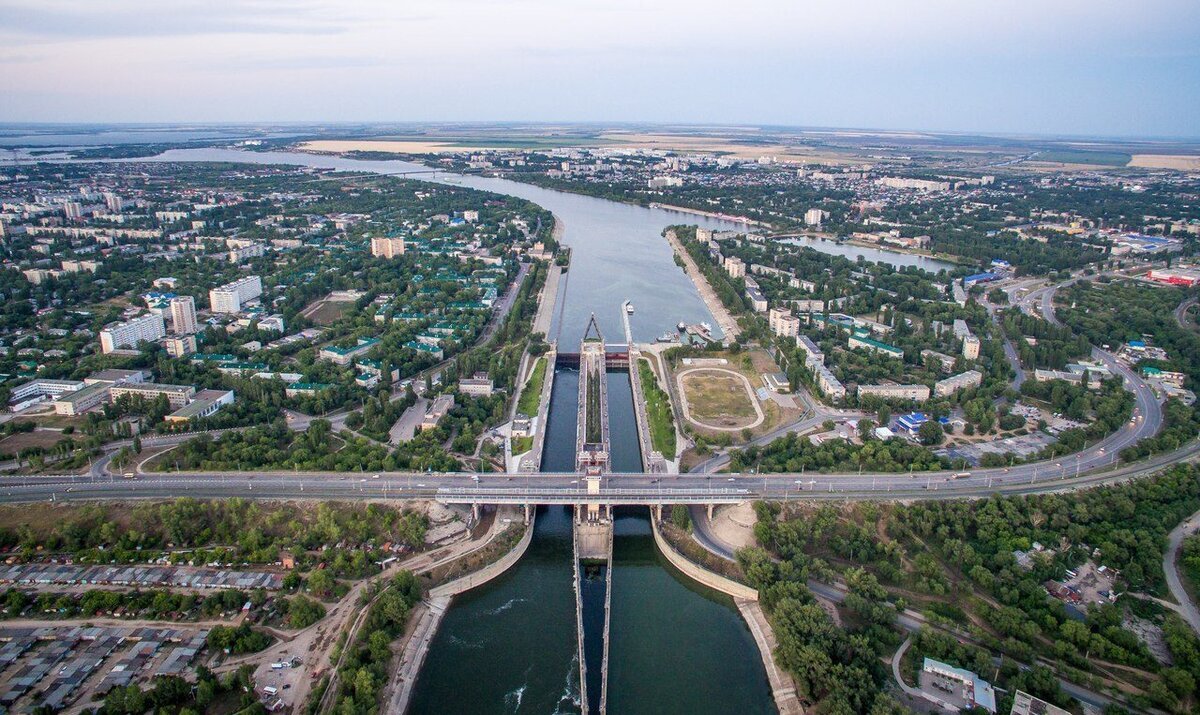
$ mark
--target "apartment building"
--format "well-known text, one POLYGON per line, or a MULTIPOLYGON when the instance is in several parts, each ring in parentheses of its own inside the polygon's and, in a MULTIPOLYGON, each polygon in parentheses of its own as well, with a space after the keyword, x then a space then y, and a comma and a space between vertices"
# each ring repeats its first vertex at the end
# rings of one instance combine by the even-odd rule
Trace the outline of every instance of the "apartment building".
POLYGON ((976 387, 980 385, 982 380, 982 373, 977 370, 971 370, 946 378, 935 383, 934 390, 934 394, 939 397, 948 396, 960 390, 972 387, 976 387))
POLYGON ((914 384, 881 384, 877 385, 859 385, 857 393, 860 398, 864 397, 873 396, 889 400, 905 400, 922 402, 928 400, 930 396, 930 390, 926 385, 914 384))
POLYGON ((106 327, 100 333, 101 351, 106 354, 122 348, 135 347, 142 341, 153 342, 158 340, 166 335, 165 323, 161 315, 151 313, 140 317, 106 327))
POLYGON ((194 334, 197 330, 197 323, 194 298, 190 296, 176 296, 170 300, 169 306, 172 324, 172 332, 178 335, 194 334))
POLYGON ((730 277, 735 279, 745 277, 746 273, 746 268, 745 264, 740 258, 734 257, 728 257, 724 259, 723 266, 730 277))
POLYGON ((251 275, 210 290, 209 295, 212 312, 235 314, 241 312, 244 305, 260 296, 263 292, 260 276, 251 275))

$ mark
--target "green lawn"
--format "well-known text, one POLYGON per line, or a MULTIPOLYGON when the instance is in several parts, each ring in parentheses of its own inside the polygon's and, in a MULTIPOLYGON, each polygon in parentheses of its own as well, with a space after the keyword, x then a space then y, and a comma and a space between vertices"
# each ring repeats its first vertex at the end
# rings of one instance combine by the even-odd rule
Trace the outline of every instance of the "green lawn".
POLYGON ((511 451, 513 455, 523 454, 533 449, 533 436, 528 436, 526 437, 511 438, 511 451))
POLYGON ((530 377, 522 390, 518 405, 518 412, 528 416, 536 416, 538 409, 547 366, 547 361, 545 357, 540 357, 537 361, 530 377))
POLYGON ((673 416, 667 395, 659 386, 648 361, 644 358, 639 360, 638 367, 643 393, 645 397, 653 450, 661 453, 668 459, 675 459, 677 446, 673 416))

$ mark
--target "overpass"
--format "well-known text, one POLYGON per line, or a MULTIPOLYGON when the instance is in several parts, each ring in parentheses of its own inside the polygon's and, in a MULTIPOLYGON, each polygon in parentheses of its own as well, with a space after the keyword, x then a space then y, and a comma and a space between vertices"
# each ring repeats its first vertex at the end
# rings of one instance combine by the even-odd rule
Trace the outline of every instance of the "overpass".
POLYGON ((433 500, 458 504, 549 504, 610 506, 627 505, 720 504, 762 499, 785 501, 836 500, 844 501, 981 498, 996 494, 1057 493, 1144 477, 1174 463, 1194 460, 1200 453, 1200 440, 1193 440, 1179 449, 1124 466, 1113 461, 1084 468, 1072 458, 1015 467, 973 470, 967 477, 952 471, 904 473, 681 474, 639 473, 601 474, 589 488, 588 479, 577 473, 498 474, 494 473, 393 473, 260 471, 256 472, 187 472, 151 473, 132 479, 88 474, 74 475, 14 476, 0 479, 0 503, 139 499, 240 497, 254 499, 433 500))

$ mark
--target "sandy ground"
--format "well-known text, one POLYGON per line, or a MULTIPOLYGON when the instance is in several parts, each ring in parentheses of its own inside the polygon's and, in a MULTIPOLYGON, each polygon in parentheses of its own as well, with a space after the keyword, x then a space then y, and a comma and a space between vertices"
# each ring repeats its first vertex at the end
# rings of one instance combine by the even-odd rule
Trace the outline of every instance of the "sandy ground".
POLYGON ((321 140, 302 143, 298 148, 302 150, 326 153, 337 153, 357 151, 370 151, 403 154, 429 154, 489 151, 486 147, 459 146, 452 142, 424 141, 353 140, 321 140))
POLYGON ((740 327, 716 294, 687 251, 672 230, 665 235, 668 241, 677 256, 681 258, 685 265, 685 271, 694 284, 710 312, 720 328, 726 341, 735 341, 740 333, 740 327))
MULTIPOLYGON (((766 416, 758 402, 753 386, 745 375, 727 368, 693 367, 677 372, 676 378, 682 413, 687 420, 695 425, 706 429, 727 432, 754 428, 765 422, 766 416), (707 422, 698 415, 694 414, 690 403, 691 399, 704 396, 704 392, 699 392, 701 385, 713 386, 714 382, 712 378, 705 380, 702 375, 715 373, 734 379, 734 391, 738 384, 744 389, 746 400, 755 413, 753 418, 741 415, 722 414, 710 417, 707 422), (711 420, 717 419, 729 424, 714 424, 711 420)), ((719 395, 714 394, 710 399, 719 399, 719 395)), ((706 404, 705 409, 713 409, 706 404)))
MULTIPOLYGON (((819 162, 829 164, 862 164, 867 160, 844 154, 803 146, 778 143, 754 144, 739 142, 737 137, 714 137, 643 133, 610 132, 601 135, 602 139, 614 147, 668 150, 681 152, 710 153, 721 153, 740 158, 756 159, 763 156, 772 156, 781 161, 819 162)), ((751 134, 746 139, 758 138, 751 134)))
POLYGON ((1128 166, 1132 167, 1173 169, 1187 171, 1200 170, 1200 156, 1148 154, 1134 154, 1128 166))
POLYGON ((721 541, 729 544, 738 549, 755 545, 753 527, 757 519, 752 502, 743 502, 738 504, 721 506, 715 509, 713 518, 711 522, 711 528, 715 536, 721 541))

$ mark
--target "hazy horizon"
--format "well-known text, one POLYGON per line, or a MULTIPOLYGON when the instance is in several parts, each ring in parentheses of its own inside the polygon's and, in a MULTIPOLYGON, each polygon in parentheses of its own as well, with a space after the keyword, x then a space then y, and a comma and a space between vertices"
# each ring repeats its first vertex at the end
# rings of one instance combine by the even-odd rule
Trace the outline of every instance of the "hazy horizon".
POLYGON ((115 0, 102 5, 64 0, 0 0, 0 122, 74 124, 255 124, 560 123, 742 126, 1108 138, 1195 139, 1200 98, 1200 2, 1153 0, 1137 6, 1111 1, 1064 0, 1049 8, 1034 0, 997 4, 928 0, 917 7, 880 0, 849 0, 840 3, 761 0, 727 12, 725 4, 671 0, 649 5, 625 0, 590 2, 447 0, 392 3, 370 0, 343 8, 331 0, 235 0, 216 6, 191 0, 167 3, 115 0))

